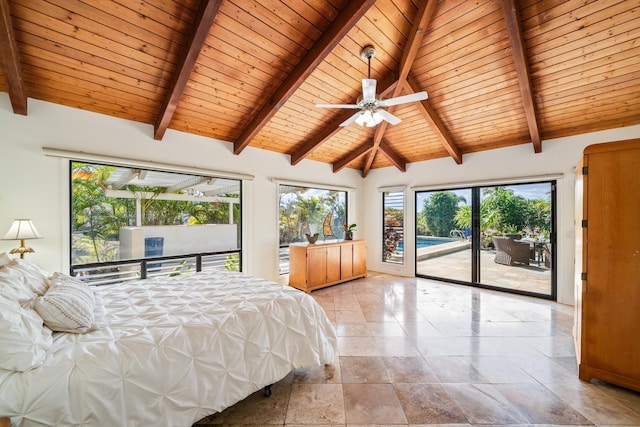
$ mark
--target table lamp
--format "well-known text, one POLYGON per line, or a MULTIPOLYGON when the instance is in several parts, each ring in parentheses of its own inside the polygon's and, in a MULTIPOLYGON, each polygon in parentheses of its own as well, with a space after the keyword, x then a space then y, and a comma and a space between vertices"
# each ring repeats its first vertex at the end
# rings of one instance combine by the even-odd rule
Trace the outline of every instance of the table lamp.
POLYGON ((21 240, 20 247, 12 249, 9 253, 11 254, 20 253, 20 258, 24 258, 24 254, 35 252, 32 248, 25 246, 24 240, 29 239, 38 239, 42 237, 36 229, 31 220, 27 219, 15 219, 6 235, 1 240, 21 240))

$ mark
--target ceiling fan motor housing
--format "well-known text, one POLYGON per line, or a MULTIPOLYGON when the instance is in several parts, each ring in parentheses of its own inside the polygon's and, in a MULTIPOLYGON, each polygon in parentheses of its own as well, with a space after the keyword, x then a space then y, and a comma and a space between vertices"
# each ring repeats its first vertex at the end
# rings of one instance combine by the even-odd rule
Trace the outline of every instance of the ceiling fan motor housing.
POLYGON ((374 57, 376 52, 375 48, 371 45, 366 45, 361 52, 361 58, 364 60, 370 60, 374 57))

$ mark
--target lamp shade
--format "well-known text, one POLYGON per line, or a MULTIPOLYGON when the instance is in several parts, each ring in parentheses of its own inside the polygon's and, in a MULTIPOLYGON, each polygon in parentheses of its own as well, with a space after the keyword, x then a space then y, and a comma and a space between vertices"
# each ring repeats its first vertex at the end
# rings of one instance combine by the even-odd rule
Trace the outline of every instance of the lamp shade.
POLYGON ((6 240, 14 240, 35 239, 43 238, 42 237, 35 227, 31 220, 27 219, 15 219, 6 235, 1 239, 6 240))

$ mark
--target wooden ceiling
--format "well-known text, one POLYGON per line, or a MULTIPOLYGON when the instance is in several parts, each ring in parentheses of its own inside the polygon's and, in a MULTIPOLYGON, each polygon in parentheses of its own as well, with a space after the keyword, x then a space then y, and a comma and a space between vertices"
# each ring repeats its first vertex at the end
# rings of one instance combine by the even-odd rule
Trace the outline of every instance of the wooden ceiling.
POLYGON ((519 144, 532 144, 531 155, 544 149, 545 139, 640 124, 640 2, 608 0, 465 0, 216 0, 0 0, 0 91, 8 92, 14 113, 27 114, 28 97, 154 125, 154 137, 160 143, 167 128, 228 141, 238 156, 248 146, 289 154, 293 165, 306 158, 332 164, 335 172, 347 167, 360 169, 364 177, 371 169, 392 166, 404 171, 407 163, 446 157, 460 165, 468 153, 519 144), (375 127, 338 126, 356 110, 315 108, 315 103, 355 103, 361 92, 361 79, 367 78, 368 64, 359 55, 365 45, 373 45, 377 52, 371 63, 371 77, 378 80, 378 92, 384 99, 423 90, 429 93, 428 100, 387 108, 403 121, 393 126, 383 123, 375 127))

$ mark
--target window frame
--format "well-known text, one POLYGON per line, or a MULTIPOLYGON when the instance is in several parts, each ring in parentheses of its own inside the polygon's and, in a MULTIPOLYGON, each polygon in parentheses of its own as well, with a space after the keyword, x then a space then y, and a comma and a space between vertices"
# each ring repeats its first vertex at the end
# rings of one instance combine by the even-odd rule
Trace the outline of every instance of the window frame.
MULTIPOLYGON (((381 189, 382 215, 382 230, 381 251, 382 257, 381 261, 386 264, 393 265, 404 265, 406 258, 406 192, 404 188, 398 189, 381 189), (398 243, 402 242, 403 246, 401 261, 391 261, 386 258, 386 240, 387 234, 386 202, 386 194, 399 194, 394 197, 400 197, 402 204, 402 236, 398 243)), ((397 249, 397 242, 396 247, 397 249)))
POLYGON ((233 175, 209 173, 204 173, 200 170, 193 170, 174 168, 166 169, 141 166, 134 161, 130 165, 123 162, 112 163, 107 160, 93 159, 82 159, 68 158, 69 207, 68 218, 69 270, 71 275, 77 276, 89 284, 96 285, 114 283, 132 279, 142 279, 150 277, 182 274, 211 269, 222 269, 242 271, 244 263, 243 256, 243 225, 244 211, 243 193, 245 181, 241 175, 233 175), (224 224, 234 224, 237 228, 236 240, 237 246, 229 250, 197 250, 193 252, 149 257, 133 258, 83 263, 74 262, 73 253, 74 249, 73 242, 74 227, 73 222, 74 211, 73 207, 74 197, 74 166, 79 163, 100 167, 128 168, 165 174, 175 174, 179 176, 189 176, 193 178, 218 179, 237 181, 238 189, 238 208, 229 207, 229 222, 224 224), (174 271, 154 271, 155 266, 151 261, 158 265, 171 265, 177 263, 183 266, 178 273, 174 271), (112 271, 121 271, 116 274, 112 271))
POLYGON ((418 243, 418 227, 419 215, 418 210, 421 206, 419 202, 421 193, 449 192, 460 190, 471 190, 472 227, 472 233, 470 237, 472 241, 470 268, 470 280, 461 280, 427 274, 419 272, 418 260, 416 255, 414 265, 414 275, 419 277, 469 286, 552 300, 557 300, 557 182, 563 176, 553 175, 518 179, 510 179, 463 183, 453 185, 435 185, 414 188, 414 204, 415 216, 413 225, 415 233, 414 248, 418 243), (550 281, 548 293, 543 293, 506 287, 482 282, 480 258, 481 244, 481 226, 480 222, 481 216, 480 208, 481 200, 481 191, 487 188, 532 185, 549 184, 551 189, 549 198, 550 208, 550 230, 549 242, 551 246, 551 258, 550 281))
MULTIPOLYGON (((281 276, 289 274, 289 255, 288 248, 290 244, 297 243, 303 243, 308 240, 301 238, 295 241, 290 242, 286 244, 281 244, 281 232, 280 228, 281 222, 281 190, 283 186, 304 188, 308 191, 313 190, 344 193, 344 217, 350 224, 349 215, 349 207, 352 189, 345 187, 293 181, 274 179, 273 182, 277 184, 276 193, 277 225, 276 230, 278 246, 278 252, 277 267, 278 275, 281 276)), ((340 232, 345 230, 338 230, 338 232, 330 241, 334 241, 341 240, 341 236, 340 232)), ((319 237, 322 233, 318 229, 319 237)), ((320 237, 318 243, 323 241, 320 237)))

